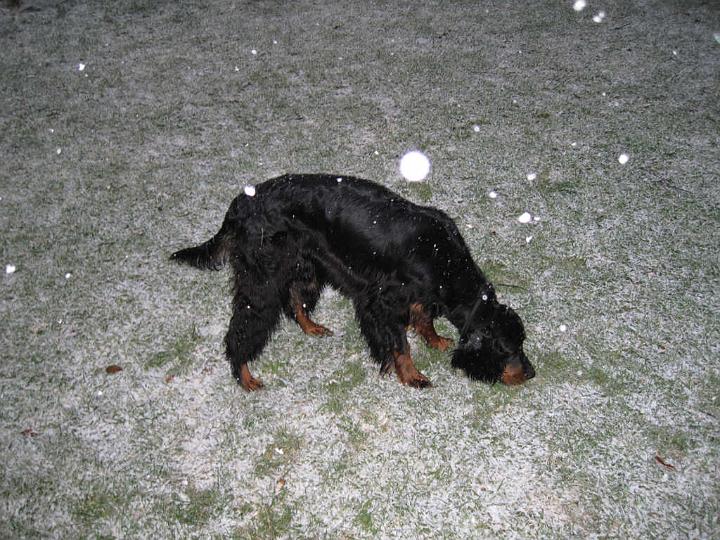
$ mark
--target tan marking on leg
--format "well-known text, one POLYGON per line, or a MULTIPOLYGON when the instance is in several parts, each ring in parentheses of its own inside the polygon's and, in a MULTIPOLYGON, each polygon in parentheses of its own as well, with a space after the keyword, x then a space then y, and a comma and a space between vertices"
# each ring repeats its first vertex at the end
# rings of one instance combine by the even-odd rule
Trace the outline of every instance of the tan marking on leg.
POLYGON ((310 335, 321 337, 328 336, 332 336, 333 332, 329 329, 312 321, 300 304, 295 303, 294 306, 294 312, 296 321, 304 333, 310 335))
POLYGON ((433 320, 424 310, 421 304, 416 303, 410 305, 410 316, 411 324, 415 330, 425 341, 430 348, 436 349, 445 352, 452 346, 453 342, 451 339, 444 337, 438 335, 434 327, 433 320))
POLYGON ((264 386, 261 380, 257 379, 252 376, 246 362, 240 366, 240 382, 243 388, 248 391, 255 391, 260 389, 264 386))
POLYGON ((431 382, 427 377, 417 370, 413 362, 409 353, 402 353, 396 352, 394 354, 395 362, 395 368, 399 379, 403 384, 418 388, 423 388, 431 386, 431 382))

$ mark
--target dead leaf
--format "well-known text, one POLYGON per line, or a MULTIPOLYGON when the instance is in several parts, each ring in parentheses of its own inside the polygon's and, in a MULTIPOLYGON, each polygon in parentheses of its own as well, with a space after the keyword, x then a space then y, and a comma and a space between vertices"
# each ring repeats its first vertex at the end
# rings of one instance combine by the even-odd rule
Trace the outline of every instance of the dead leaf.
POLYGON ((21 433, 23 436, 28 437, 35 437, 39 434, 36 432, 31 428, 25 428, 21 433))
POLYGON ((657 463, 670 470, 676 470, 675 466, 671 464, 666 462, 663 458, 656 454, 655 459, 657 463))
POLYGON ((122 371, 124 369, 123 368, 117 365, 113 364, 106 367, 106 373, 111 374, 115 374, 122 371))

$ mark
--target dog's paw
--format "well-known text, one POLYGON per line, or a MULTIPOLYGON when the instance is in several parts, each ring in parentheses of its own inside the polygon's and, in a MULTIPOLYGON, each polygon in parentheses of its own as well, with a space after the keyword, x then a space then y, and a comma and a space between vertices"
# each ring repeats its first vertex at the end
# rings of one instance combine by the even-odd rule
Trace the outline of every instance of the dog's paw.
POLYGON ((407 381, 403 381, 403 383, 414 388, 422 389, 432 387, 432 384, 430 380, 421 373, 419 371, 418 374, 419 376, 414 377, 407 381))
POLYGON ((303 331, 308 335, 319 337, 329 337, 334 335, 333 331, 321 325, 316 324, 309 328, 303 328, 303 331))
POLYGON ((259 390, 263 388, 264 386, 263 382, 259 379, 251 377, 249 379, 238 381, 245 390, 250 392, 259 390))
POLYGON ((433 339, 427 341, 427 345, 431 348, 438 350, 444 353, 454 345, 454 341, 452 339, 440 336, 437 336, 433 339))

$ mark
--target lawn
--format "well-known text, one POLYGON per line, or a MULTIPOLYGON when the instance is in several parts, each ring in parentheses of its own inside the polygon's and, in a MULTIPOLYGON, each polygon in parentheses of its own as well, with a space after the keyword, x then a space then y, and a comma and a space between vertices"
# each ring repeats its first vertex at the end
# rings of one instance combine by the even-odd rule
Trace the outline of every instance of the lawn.
MULTIPOLYGON (((704 1, 592 1, 578 12, 572 2, 436 1, 124 1, 29 0, 0 3, 0 339, 0 537, 395 538, 718 538, 720 526, 720 8, 704 1), (233 382, 222 342, 230 314, 229 274, 203 272, 169 263, 170 252, 207 239, 218 229, 228 203, 244 187, 287 172, 325 172, 370 178, 421 204, 439 207, 454 217, 479 265, 527 325, 526 349, 538 376, 519 388, 473 382, 450 366, 449 357, 411 338, 416 363, 435 385, 421 392, 379 375, 359 332, 349 300, 326 289, 315 318, 336 332, 332 338, 312 339, 286 320, 252 368, 266 388, 249 394, 233 382), (420 150, 432 161, 431 175, 422 183, 407 183, 399 173, 399 158, 409 150, 420 150)), ((439 333, 458 338, 448 321, 438 320, 439 333)))

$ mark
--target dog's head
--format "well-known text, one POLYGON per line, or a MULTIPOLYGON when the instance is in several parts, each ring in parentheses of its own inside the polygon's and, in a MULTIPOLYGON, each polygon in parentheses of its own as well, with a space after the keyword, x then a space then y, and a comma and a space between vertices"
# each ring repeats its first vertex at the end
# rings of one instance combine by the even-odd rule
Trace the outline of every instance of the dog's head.
POLYGON ((461 333, 459 347, 453 352, 452 365, 465 371, 470 378, 492 383, 500 381, 508 385, 518 385, 535 376, 535 371, 523 350, 525 335, 523 323, 515 311, 508 307, 497 302, 491 285, 484 290, 480 299, 470 314, 468 322, 461 333))

